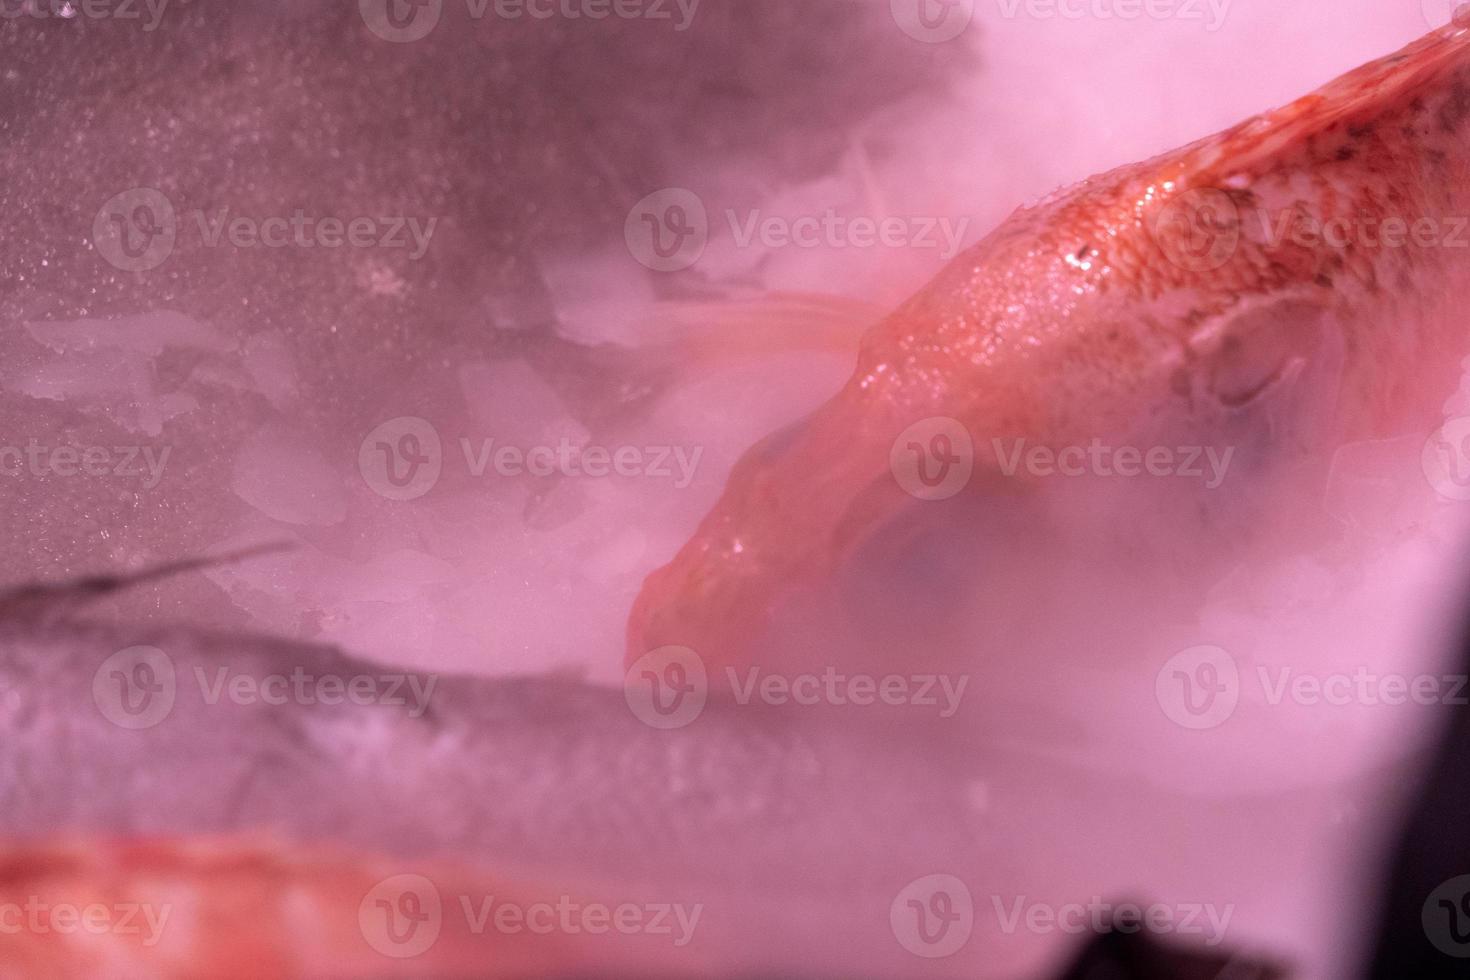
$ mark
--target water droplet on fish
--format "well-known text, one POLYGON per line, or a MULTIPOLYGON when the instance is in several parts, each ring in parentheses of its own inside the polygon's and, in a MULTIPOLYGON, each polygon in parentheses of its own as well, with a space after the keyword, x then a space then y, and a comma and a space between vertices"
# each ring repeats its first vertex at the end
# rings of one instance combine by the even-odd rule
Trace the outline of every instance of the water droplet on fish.
MULTIPOLYGON (((1470 2, 1456 4, 1453 8, 1448 22, 1437 28, 1436 33, 1445 38, 1457 38, 1463 36, 1470 25, 1470 2)), ((1430 10, 1426 4, 1426 14, 1430 10)))

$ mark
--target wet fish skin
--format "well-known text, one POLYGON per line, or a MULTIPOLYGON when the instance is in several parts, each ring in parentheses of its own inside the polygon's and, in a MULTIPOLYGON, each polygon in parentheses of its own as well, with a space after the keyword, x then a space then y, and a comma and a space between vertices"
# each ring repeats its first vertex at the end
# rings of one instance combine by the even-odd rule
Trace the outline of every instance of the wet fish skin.
MULTIPOLYGON (((320 677, 403 673, 331 649, 267 638, 51 618, 0 622, 0 831, 10 852, 29 861, 57 845, 104 848, 71 864, 80 883, 100 874, 122 897, 171 881, 171 895, 198 894, 209 914, 254 897, 263 905, 241 914, 267 918, 284 902, 297 923, 303 893, 336 921, 356 908, 338 889, 390 874, 418 874, 491 892, 503 877, 533 884, 535 894, 700 905, 704 914, 696 946, 634 961, 634 974, 678 973, 691 956, 719 961, 730 974, 870 969, 875 957, 910 958, 881 928, 893 897, 906 883, 941 868, 975 882, 1009 863, 992 845, 993 829, 968 795, 974 786, 934 742, 911 739, 892 724, 844 723, 712 702, 687 729, 657 730, 634 717, 621 691, 560 680, 437 676, 428 711, 415 719, 400 705, 206 703, 195 669, 258 677, 301 669, 320 677), (168 652, 178 681, 172 713, 151 729, 122 730, 99 711, 92 690, 98 668, 114 651, 141 644, 168 652), (241 862, 260 851, 266 863, 221 879, 208 868, 144 862, 135 881, 106 877, 112 841, 133 848, 162 840, 190 848, 215 846, 241 862), (294 867, 295 854, 317 863, 294 867)), ((341 975, 294 967, 311 950, 346 964, 361 950, 315 933, 321 948, 263 939, 285 976, 341 975)), ((443 966, 444 975, 477 975, 462 957, 485 954, 495 935, 471 935, 444 943, 414 967, 443 966)), ((529 952, 540 976, 583 955, 575 943, 529 952)), ((57 961, 83 976, 87 953, 75 949, 57 961)), ((160 951, 144 961, 153 975, 169 975, 169 959, 160 951)), ((205 945, 205 956, 232 947, 205 945)))
POLYGON ((632 896, 587 890, 564 896, 543 885, 449 865, 422 865, 407 873, 392 859, 322 848, 291 848, 259 841, 199 840, 69 841, 23 849, 0 849, 0 899, 15 923, 33 915, 42 928, 11 928, 0 932, 0 976, 11 978, 169 977, 379 977, 666 976, 703 974, 709 966, 690 941, 679 947, 669 934, 594 934, 584 930, 546 933, 490 927, 490 913, 508 906, 520 910, 569 903, 574 915, 592 904, 615 909, 632 896), (377 903, 391 904, 410 893, 423 901, 421 931, 401 931, 397 948, 378 929, 387 914, 377 903), (82 931, 64 917, 67 909, 85 908, 109 928, 82 931))
POLYGON ((143 630, 70 618, 44 621, 0 620, 0 722, 7 750, 0 757, 0 834, 15 842, 58 835, 176 837, 263 832, 296 841, 327 841, 384 854, 499 864, 505 861, 650 879, 708 878, 757 885, 802 869, 818 888, 839 887, 849 875, 881 877, 914 861, 975 851, 980 841, 954 771, 937 753, 895 737, 896 731, 714 702, 685 730, 659 731, 635 718, 621 692, 568 681, 412 674, 417 690, 431 690, 426 711, 414 718, 410 683, 396 689, 410 704, 235 703, 220 685, 222 667, 229 677, 411 677, 398 668, 361 661, 331 649, 269 638, 178 629, 143 630), (177 689, 168 715, 146 730, 121 729, 99 710, 93 688, 99 667, 115 652, 143 644, 167 653, 177 689), (893 839, 884 861, 851 861, 853 852, 893 839))
POLYGON ((1273 236, 1258 215, 1302 214, 1322 228, 1332 221, 1450 220, 1470 213, 1465 127, 1470 113, 1470 31, 1455 25, 1343 77, 1301 100, 1173 152, 1083 181, 1017 213, 865 336, 852 378, 826 405, 794 427, 757 445, 736 466, 719 501, 671 562, 649 575, 629 617, 627 662, 668 644, 692 648, 713 668, 758 661, 773 609, 799 589, 823 587, 838 566, 914 503, 894 479, 889 456, 902 432, 928 418, 957 419, 973 439, 972 493, 1026 491, 1027 476, 1001 481, 995 441, 1022 437, 1044 446, 1085 446, 1096 437, 1121 445, 1142 436, 1156 444, 1185 433, 1200 439, 1247 443, 1255 455, 1252 493, 1285 499, 1281 473, 1304 458, 1321 458, 1345 442, 1434 430, 1442 401, 1453 391, 1468 332, 1452 307, 1470 273, 1464 250, 1408 243, 1391 249, 1356 236, 1341 248, 1273 236))

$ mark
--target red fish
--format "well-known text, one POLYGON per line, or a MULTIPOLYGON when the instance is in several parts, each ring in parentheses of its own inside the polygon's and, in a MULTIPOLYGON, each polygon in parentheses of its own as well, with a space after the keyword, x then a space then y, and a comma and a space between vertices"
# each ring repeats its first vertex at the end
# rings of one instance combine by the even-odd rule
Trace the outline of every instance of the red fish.
POLYGON ((693 648, 711 666, 750 663, 774 609, 793 592, 828 581, 836 568, 926 492, 922 485, 903 488, 904 466, 930 466, 912 476, 939 481, 946 466, 974 467, 968 489, 991 487, 1007 467, 996 441, 1019 436, 1048 447, 1076 447, 1158 431, 1229 432, 1241 417, 1285 390, 1293 394, 1273 407, 1319 453, 1351 441, 1433 430, 1443 398, 1453 391, 1467 339, 1466 322, 1448 308, 1470 265, 1455 244, 1469 212, 1470 29, 1453 24, 1285 106, 1176 151, 1083 181, 1015 214, 864 336, 852 378, 828 403, 796 426, 756 446, 736 465, 720 500, 672 561, 649 576, 633 608, 627 634, 629 662, 665 645, 693 648))
POLYGON ((91 842, 37 847, 0 854, 0 978, 461 976, 656 975, 697 971, 697 961, 661 937, 631 936, 616 929, 557 928, 561 905, 577 916, 590 905, 587 895, 563 898, 548 889, 456 868, 406 868, 399 862, 328 853, 306 854, 259 845, 199 840, 113 843, 91 842))

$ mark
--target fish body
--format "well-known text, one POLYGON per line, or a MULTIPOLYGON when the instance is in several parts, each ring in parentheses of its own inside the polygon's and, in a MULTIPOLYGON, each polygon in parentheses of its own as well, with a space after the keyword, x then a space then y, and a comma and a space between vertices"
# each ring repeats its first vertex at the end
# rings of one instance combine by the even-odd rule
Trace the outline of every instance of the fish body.
POLYGON ((1469 271, 1470 30, 1454 24, 1286 106, 1171 153, 1093 177, 1017 212, 863 337, 855 371, 842 390, 809 418, 753 448, 736 466, 718 503, 671 562, 648 577, 629 617, 627 661, 668 645, 691 648, 712 667, 751 662, 774 608, 791 595, 820 584, 915 502, 935 499, 915 476, 941 483, 947 465, 963 469, 965 491, 1024 493, 1038 482, 1005 451, 1016 440, 1074 455, 1098 441, 1149 445, 1184 437, 1239 445, 1256 491, 1286 463, 1326 457, 1344 443, 1433 430, 1459 375, 1468 329, 1450 306, 1469 271))
POLYGON ((585 929, 606 908, 646 914, 641 906, 584 893, 566 894, 499 875, 477 874, 455 865, 420 865, 408 872, 400 861, 321 848, 303 849, 244 840, 92 840, 7 849, 0 857, 0 903, 10 926, 0 932, 0 977, 115 977, 188 978, 425 976, 464 977, 694 975, 703 965, 684 940, 699 924, 692 907, 680 906, 682 926, 660 935, 585 929))
POLYGON ((863 724, 764 706, 712 703, 678 728, 658 728, 625 691, 552 678, 491 678, 404 670, 310 643, 181 627, 137 627, 81 616, 91 599, 213 562, 184 561, 141 572, 19 590, 0 602, 0 839, 0 976, 364 976, 689 975, 716 961, 728 970, 819 969, 885 954, 901 964, 908 953, 870 937, 902 884, 938 864, 972 869, 988 854, 963 772, 936 747, 863 724), (505 931, 485 926, 486 901, 507 905, 680 907, 703 917, 677 946, 669 934, 505 931), (442 936, 419 950, 408 944, 406 919, 390 929, 360 904, 403 875, 438 889, 442 936), (33 896, 46 905, 168 911, 153 943, 144 929, 94 933, 12 924, 33 896))

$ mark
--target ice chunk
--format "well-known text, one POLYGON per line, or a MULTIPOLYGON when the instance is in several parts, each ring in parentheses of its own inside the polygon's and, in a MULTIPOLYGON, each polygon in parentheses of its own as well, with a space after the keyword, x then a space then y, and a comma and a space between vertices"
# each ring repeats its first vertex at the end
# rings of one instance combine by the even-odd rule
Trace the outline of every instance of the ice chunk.
POLYGON ((545 261, 540 264, 541 273, 552 299, 558 320, 557 332, 567 339, 583 344, 614 343, 636 345, 644 339, 644 326, 650 318, 655 296, 647 277, 628 252, 616 249, 607 252, 557 261, 545 261))
POLYGON ((196 320, 177 312, 167 310, 110 320, 87 319, 65 322, 33 322, 26 325, 27 331, 33 339, 58 353, 104 349, 130 351, 155 357, 166 349, 191 349, 221 352, 235 349, 236 343, 196 320))
POLYGON ((36 398, 72 403, 90 414, 101 415, 129 429, 157 437, 166 421, 198 408, 197 400, 183 392, 157 392, 155 359, 166 350, 181 349, 224 353, 235 349, 234 342, 198 321, 177 312, 161 311, 111 320, 94 319, 26 323, 27 335, 46 352, 28 357, 25 351, 12 351, 0 373, 0 382, 5 389, 36 398))
POLYGON ((244 366, 256 389, 267 398, 274 408, 283 409, 295 401, 299 394, 299 386, 295 360, 283 334, 277 331, 253 335, 245 345, 244 366))
POLYGON ((269 425, 252 436, 236 454, 231 486, 239 498, 275 520, 302 526, 327 526, 342 522, 347 512, 341 475, 334 471, 319 451, 294 434, 277 425, 269 425))
POLYGON ((525 450, 535 446, 557 447, 564 438, 574 447, 585 444, 589 436, 587 429, 571 416, 558 395, 535 370, 523 361, 498 361, 467 364, 459 369, 460 388, 472 418, 484 431, 465 435, 477 451, 485 439, 495 439, 494 448, 512 446, 525 450))

